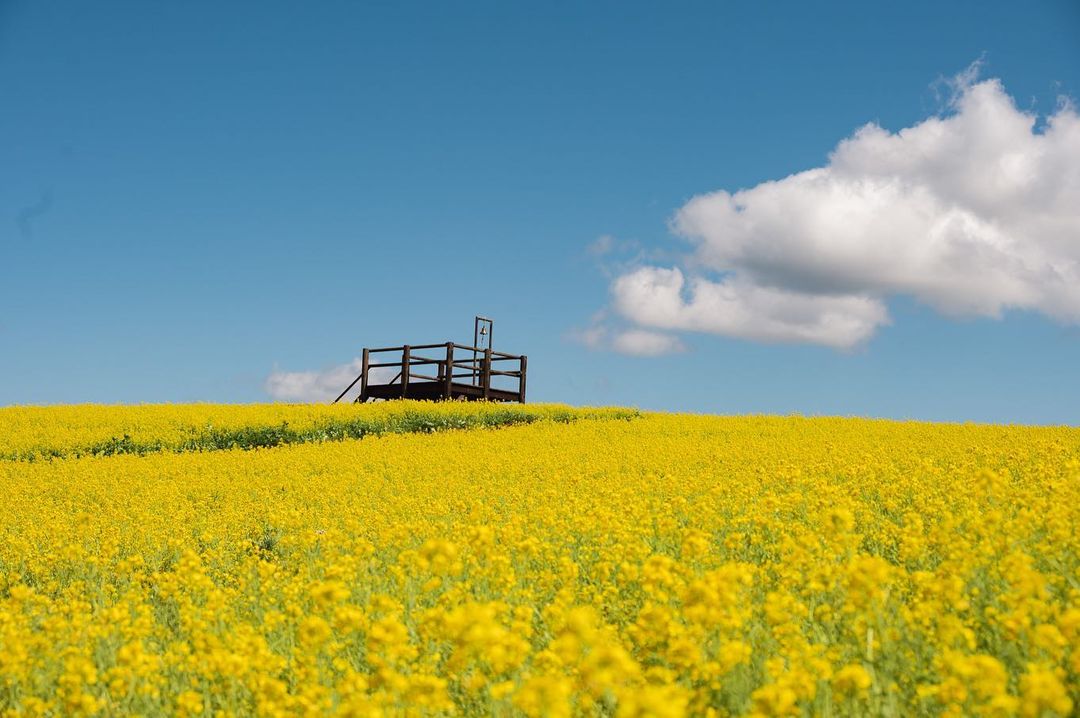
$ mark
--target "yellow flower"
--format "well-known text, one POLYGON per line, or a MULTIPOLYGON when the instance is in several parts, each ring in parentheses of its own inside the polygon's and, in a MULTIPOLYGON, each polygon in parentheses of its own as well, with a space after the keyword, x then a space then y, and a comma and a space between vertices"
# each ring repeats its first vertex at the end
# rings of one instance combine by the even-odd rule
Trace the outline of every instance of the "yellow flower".
POLYGON ((182 716, 193 716, 200 715, 203 711, 203 699, 201 695, 194 691, 189 690, 183 692, 178 695, 176 705, 178 714, 182 716))
POLYGON ((309 616, 302 621, 299 630, 299 639, 302 645, 312 649, 316 649, 321 646, 329 639, 332 634, 332 630, 329 624, 323 619, 317 616, 309 616))
POLYGON ((647 685, 642 687, 620 692, 616 715, 620 718, 679 718, 687 714, 688 695, 684 689, 677 685, 647 685))
POLYGON ((416 674, 409 677, 408 686, 404 694, 404 698, 409 705, 434 711, 450 710, 453 704, 447 692, 447 681, 434 675, 416 674))
POLYGON ((769 684, 754 691, 751 696, 753 707, 752 716, 791 716, 796 715, 800 712, 797 706, 798 697, 795 691, 785 685, 777 684, 769 684))
POLYGON ((569 718, 572 714, 571 698, 573 691, 571 683, 564 676, 548 675, 529 678, 514 695, 513 702, 518 709, 531 718, 569 718))
POLYGON ((1021 715, 1030 718, 1041 716, 1048 711, 1059 716, 1068 716, 1072 711, 1073 703, 1058 671, 1032 665, 1020 679, 1021 715))
POLYGON ((350 591, 343 582, 335 580, 319 582, 313 585, 309 591, 309 594, 312 600, 317 606, 322 607, 349 599, 350 591))
POLYGON ((832 679, 833 687, 842 695, 864 695, 868 690, 872 682, 871 676, 861 664, 849 664, 836 672, 832 679))

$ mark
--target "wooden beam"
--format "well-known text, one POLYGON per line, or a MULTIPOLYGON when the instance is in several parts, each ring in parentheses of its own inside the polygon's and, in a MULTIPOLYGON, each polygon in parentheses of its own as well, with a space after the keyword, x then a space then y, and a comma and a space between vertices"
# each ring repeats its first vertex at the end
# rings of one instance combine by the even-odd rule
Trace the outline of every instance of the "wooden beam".
POLYGON ((491 371, 491 349, 487 348, 485 351, 482 370, 483 399, 488 400, 490 395, 491 371))
POLYGON ((369 371, 369 348, 364 348, 362 353, 361 392, 357 400, 361 403, 365 403, 368 398, 368 387, 369 379, 368 375, 369 371))
POLYGON ((445 384, 444 389, 444 398, 448 400, 451 398, 453 380, 454 354, 454 346, 453 342, 447 342, 446 347, 445 373, 444 380, 445 384))
POLYGON ((519 393, 519 400, 522 404, 525 402, 526 390, 527 364, 527 356, 522 355, 520 359, 520 370, 519 393))

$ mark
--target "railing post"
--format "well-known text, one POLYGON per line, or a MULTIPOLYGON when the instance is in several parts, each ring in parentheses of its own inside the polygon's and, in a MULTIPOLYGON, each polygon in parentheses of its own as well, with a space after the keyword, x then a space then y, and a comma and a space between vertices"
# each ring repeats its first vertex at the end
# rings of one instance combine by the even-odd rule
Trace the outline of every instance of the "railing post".
POLYGON ((448 400, 452 398, 452 390, 453 364, 454 346, 453 342, 447 342, 446 347, 445 373, 444 380, 444 397, 448 400))
POLYGON ((402 398, 406 398, 409 382, 409 376, 411 368, 410 345, 404 345, 402 353, 401 385, 402 387, 402 398))
POLYGON ((483 397, 484 400, 488 400, 490 392, 491 374, 491 348, 485 348, 482 371, 483 397))
POLYGON ((523 355, 520 358, 520 372, 519 395, 519 400, 521 403, 525 403, 526 389, 527 363, 527 356, 523 355))
POLYGON ((359 403, 365 403, 368 398, 367 394, 369 365, 369 349, 365 347, 362 352, 361 390, 358 399, 359 403))

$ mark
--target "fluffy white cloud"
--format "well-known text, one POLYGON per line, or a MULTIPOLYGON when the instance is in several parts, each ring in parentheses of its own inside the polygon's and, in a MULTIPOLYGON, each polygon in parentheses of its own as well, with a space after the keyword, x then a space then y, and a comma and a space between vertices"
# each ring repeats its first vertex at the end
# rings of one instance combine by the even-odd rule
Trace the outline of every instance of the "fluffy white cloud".
POLYGON ((886 309, 881 301, 863 296, 810 295, 747 282, 737 276, 717 282, 695 277, 687 290, 683 273, 678 268, 670 269, 645 267, 616 279, 612 288, 614 306, 619 313, 645 326, 713 333, 766 342, 793 341, 817 343, 840 348, 850 347, 868 338, 877 326, 888 321, 886 309))
MULTIPOLYGON (((362 365, 361 359, 357 358, 351 362, 319 371, 304 371, 290 372, 275 370, 267 378, 264 383, 264 389, 274 400, 303 403, 332 401, 360 374, 362 365)), ((372 370, 368 380, 383 381, 393 377, 387 373, 387 368, 376 368, 372 370)), ((343 401, 354 399, 359 390, 358 384, 343 401)))
POLYGON ((720 191, 692 198, 672 219, 673 230, 696 247, 682 269, 645 266, 622 273, 612 283, 613 308, 628 322, 644 328, 706 332, 766 342, 806 342, 847 349, 867 340, 888 318, 886 301, 889 296, 907 295, 947 315, 997 317, 1009 309, 1031 310, 1068 323, 1080 322, 1080 118, 1070 103, 1062 102, 1041 128, 1035 115, 1019 110, 997 79, 978 82, 968 72, 957 79, 949 112, 894 133, 870 123, 837 146, 827 165, 735 192, 720 191))

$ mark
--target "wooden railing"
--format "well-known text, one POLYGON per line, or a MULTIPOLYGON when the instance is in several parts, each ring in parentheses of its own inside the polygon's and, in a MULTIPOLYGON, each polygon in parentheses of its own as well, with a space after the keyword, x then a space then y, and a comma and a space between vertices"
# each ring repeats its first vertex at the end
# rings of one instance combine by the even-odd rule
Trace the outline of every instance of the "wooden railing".
POLYGON ((361 373, 333 402, 338 403, 359 381, 360 393, 356 401, 368 401, 370 388, 399 384, 401 397, 409 394, 409 387, 413 380, 424 382, 427 393, 446 399, 462 397, 485 399, 493 398, 524 402, 526 389, 527 357, 451 342, 447 343, 363 349, 361 373), (396 376, 388 382, 381 384, 371 383, 371 369, 398 368, 396 376), (505 389, 492 386, 492 378, 509 377, 516 380, 516 389, 505 389), (372 354, 400 353, 399 361, 372 362, 372 354), (507 362, 517 363, 517 369, 494 368, 507 362), (437 358, 430 356, 432 350, 442 350, 437 358), (423 373, 428 367, 434 367, 434 374, 423 373), (458 358, 466 352, 469 358, 458 358), (468 383, 456 381, 460 379, 468 379, 468 383))

